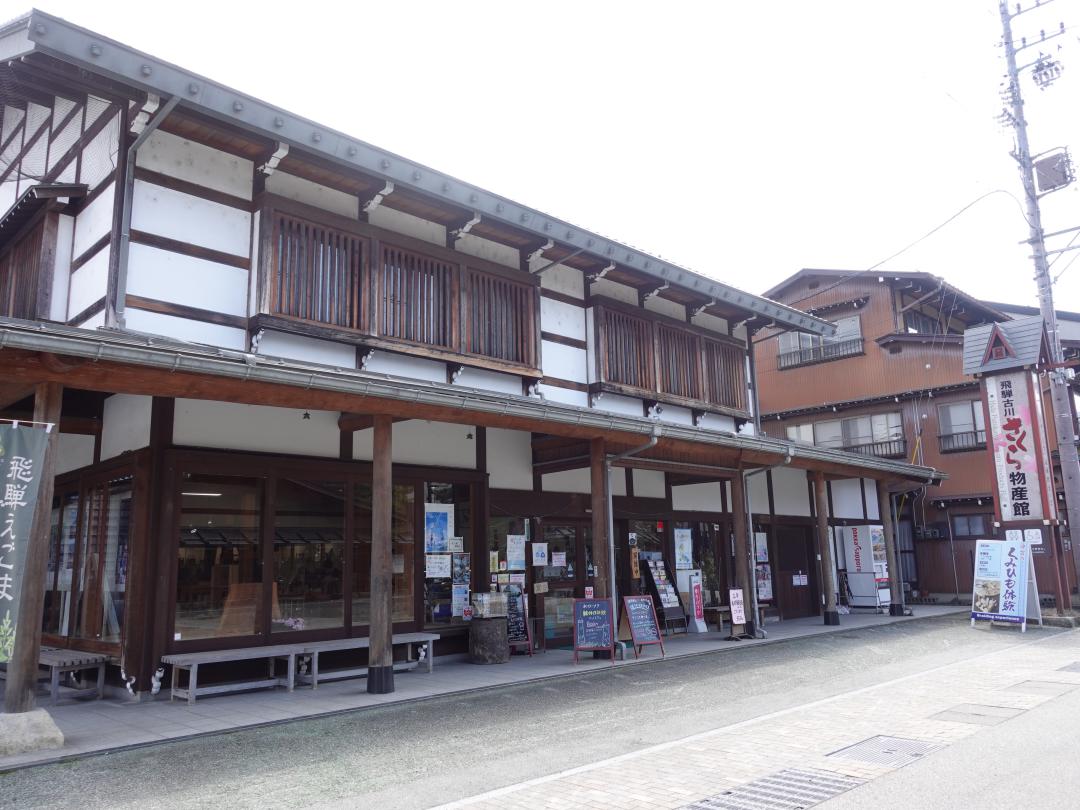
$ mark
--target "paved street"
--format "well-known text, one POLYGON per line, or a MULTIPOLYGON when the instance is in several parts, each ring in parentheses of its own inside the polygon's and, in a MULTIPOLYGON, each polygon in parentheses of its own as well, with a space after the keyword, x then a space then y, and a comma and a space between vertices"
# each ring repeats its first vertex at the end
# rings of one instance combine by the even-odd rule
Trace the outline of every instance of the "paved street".
MULTIPOLYGON (((459 801, 472 807, 681 807, 789 768, 813 768, 856 781, 873 780, 835 801, 836 807, 932 805, 904 800, 914 789, 908 780, 936 792, 943 761, 958 757, 960 771, 975 778, 986 759, 971 747, 1006 738, 1001 730, 1028 729, 1027 753, 1035 760, 1048 742, 1059 743, 1080 718, 1079 691, 1055 695, 1080 683, 1080 673, 1058 669, 1080 659, 1080 634, 1053 630, 971 629, 961 617, 945 617, 800 639, 778 644, 524 685, 178 742, 62 764, 37 767, 0 776, 0 793, 22 808, 70 805, 74 796, 82 807, 426 807, 459 801), (876 735, 890 735, 945 747, 902 769, 825 755, 876 735), (931 718, 960 704, 1021 711, 1000 728, 981 724, 1001 719, 955 714, 931 718), (1038 715, 1051 718, 1060 728, 1047 737, 1038 715), (1031 680, 1052 685, 1021 686, 1031 680)), ((982 785, 1000 776, 1001 754, 995 752, 982 785)), ((958 801, 967 793, 952 771, 958 801)))

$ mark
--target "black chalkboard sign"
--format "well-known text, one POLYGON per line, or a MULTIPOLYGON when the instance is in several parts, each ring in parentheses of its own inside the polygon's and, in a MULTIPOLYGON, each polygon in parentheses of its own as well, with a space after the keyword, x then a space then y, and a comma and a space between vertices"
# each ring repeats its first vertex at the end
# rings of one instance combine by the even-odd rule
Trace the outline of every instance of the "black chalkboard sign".
POLYGON ((574 599, 574 661, 578 662, 578 652, 582 650, 606 650, 610 652, 612 665, 614 665, 614 625, 611 599, 574 599))
POLYGON ((635 657, 639 656, 640 647, 656 644, 660 645, 662 655, 666 655, 654 607, 653 598, 649 595, 623 596, 624 610, 623 618, 628 626, 635 649, 635 657))
POLYGON ((509 646, 512 650, 516 647, 525 646, 531 657, 533 649, 530 626, 528 619, 527 599, 520 585, 515 584, 506 588, 508 609, 507 617, 508 627, 507 637, 509 646))

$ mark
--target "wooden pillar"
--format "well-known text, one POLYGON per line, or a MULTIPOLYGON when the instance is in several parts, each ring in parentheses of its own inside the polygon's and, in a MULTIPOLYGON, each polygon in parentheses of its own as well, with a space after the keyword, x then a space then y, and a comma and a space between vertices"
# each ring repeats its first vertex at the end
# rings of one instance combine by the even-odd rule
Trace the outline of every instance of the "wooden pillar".
POLYGON ((829 514, 826 482, 823 472, 815 471, 813 475, 816 520, 823 579, 822 586, 824 593, 824 625, 840 625, 836 601, 836 567, 832 546, 829 540, 828 521, 829 514))
POLYGON ((893 519, 891 498, 884 481, 878 480, 876 484, 878 499, 879 518, 883 526, 890 586, 890 608, 889 612, 891 616, 903 616, 902 572, 900 568, 896 533, 893 519))
POLYGON ((4 708, 7 713, 28 712, 34 708, 42 627, 45 579, 49 551, 55 463, 58 440, 63 387, 57 383, 40 383, 35 388, 34 422, 52 422, 56 426, 50 433, 40 474, 38 494, 25 560, 20 600, 18 628, 11 659, 8 663, 4 708))
POLYGON ((736 586, 743 591, 743 600, 747 623, 747 631, 754 635, 758 617, 753 615, 753 598, 751 589, 756 587, 756 578, 751 566, 749 554, 749 539, 750 527, 747 520, 744 480, 740 470, 731 480, 733 528, 734 538, 736 586))
POLYGON ((590 440, 591 505, 592 527, 592 557, 594 568, 594 576, 593 585, 596 598, 609 598, 609 579, 608 516, 607 485, 605 464, 606 454, 606 442, 602 437, 590 440))
POLYGON ((391 534, 393 503, 392 468, 392 416, 376 415, 373 421, 372 503, 372 529, 369 648, 369 668, 367 678, 367 691, 376 695, 394 692, 392 633, 392 538, 391 534))

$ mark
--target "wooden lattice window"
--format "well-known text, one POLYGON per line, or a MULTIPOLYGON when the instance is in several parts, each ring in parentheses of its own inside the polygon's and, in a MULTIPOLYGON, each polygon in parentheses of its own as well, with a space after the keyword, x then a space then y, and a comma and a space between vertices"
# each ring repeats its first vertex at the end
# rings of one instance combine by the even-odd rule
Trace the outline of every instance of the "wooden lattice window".
POLYGON ((454 308, 457 297, 457 267, 449 262, 384 243, 381 248, 379 268, 379 291, 378 335, 443 348, 454 348, 454 308))
POLYGON ((706 372, 706 398, 710 403, 742 411, 748 410, 747 397, 745 354, 740 347, 703 337, 702 344, 704 365, 706 372))
POLYGON ((275 213, 274 222, 271 286, 272 291, 271 305, 273 313, 343 328, 362 329, 366 327, 367 272, 368 240, 360 236, 314 223, 291 215, 275 213))
POLYGON ((466 274, 465 294, 467 315, 463 327, 466 352, 529 366, 537 366, 537 288, 532 285, 469 269, 466 274))
POLYGON ((603 381, 646 390, 655 390, 655 370, 651 321, 615 310, 604 308, 597 310, 597 316, 600 320, 600 328, 602 351, 601 365, 603 381))
POLYGON ((692 333, 662 325, 656 325, 656 341, 658 368, 660 383, 660 392, 689 399, 701 399, 701 378, 699 338, 692 333))

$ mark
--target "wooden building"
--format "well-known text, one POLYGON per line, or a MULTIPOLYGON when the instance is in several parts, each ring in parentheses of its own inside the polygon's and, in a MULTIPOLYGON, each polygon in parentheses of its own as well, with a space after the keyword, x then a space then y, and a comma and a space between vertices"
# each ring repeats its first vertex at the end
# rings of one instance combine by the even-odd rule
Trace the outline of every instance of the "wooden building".
MULTIPOLYGON (((914 590, 930 593, 970 593, 976 538, 998 536, 994 523, 993 470, 987 461, 986 436, 978 381, 963 373, 963 330, 975 325, 1035 314, 1038 310, 980 301, 931 274, 916 272, 863 273, 837 270, 803 269, 769 290, 765 295, 833 322, 838 332, 831 337, 764 330, 754 343, 763 432, 771 436, 878 457, 902 459, 946 472, 949 478, 938 488, 917 487, 894 498, 899 517, 898 536, 905 583, 914 590)), ((1080 355, 1080 314, 1061 312, 1062 342, 1070 356, 1080 355)), ((1037 557, 1038 578, 1048 592, 1053 581, 1047 559, 1037 557)), ((1070 583, 1075 587, 1075 567, 1070 567, 1070 583)))
POLYGON ((634 562, 651 553, 673 558, 675 530, 689 530, 709 603, 727 602, 727 586, 749 589, 752 578, 745 500, 771 545, 774 581, 802 582, 777 591, 778 609, 788 617, 822 612, 818 533, 826 516, 809 496, 832 480, 833 502, 877 520, 878 492, 941 480, 941 474, 903 461, 765 438, 757 429, 746 336, 764 325, 822 336, 834 330, 827 321, 701 275, 317 124, 36 10, 0 30, 0 290, 0 366, 5 416, 37 414, 61 425, 54 443, 55 493, 42 629, 49 644, 109 651, 142 694, 165 653, 370 634, 372 671, 390 667, 389 632, 437 628, 448 652, 462 650, 467 630, 450 577, 432 576, 424 561, 432 543, 466 554, 474 592, 512 576, 510 537, 548 543, 548 566, 521 565, 533 612, 552 644, 567 637, 572 598, 641 588, 634 562), (435 540, 428 518, 444 521, 435 540))

